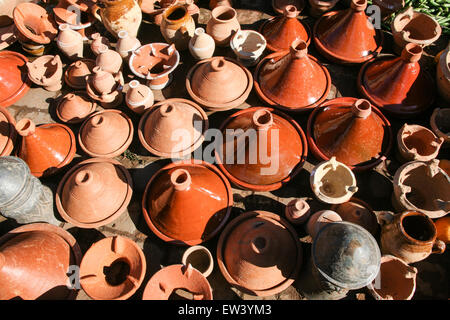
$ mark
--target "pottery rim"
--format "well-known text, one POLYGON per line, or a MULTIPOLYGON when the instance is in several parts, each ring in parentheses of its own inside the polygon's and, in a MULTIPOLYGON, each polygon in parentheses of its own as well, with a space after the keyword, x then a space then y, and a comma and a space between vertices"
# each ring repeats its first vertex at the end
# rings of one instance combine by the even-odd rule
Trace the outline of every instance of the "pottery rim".
POLYGON ((0 114, 1 114, 5 117, 7 121, 7 125, 9 129, 9 134, 7 142, 3 149, 4 150, 0 150, 0 156, 6 156, 10 155, 14 148, 15 143, 16 141, 17 135, 15 127, 16 122, 14 118, 4 107, 0 107, 0 114))

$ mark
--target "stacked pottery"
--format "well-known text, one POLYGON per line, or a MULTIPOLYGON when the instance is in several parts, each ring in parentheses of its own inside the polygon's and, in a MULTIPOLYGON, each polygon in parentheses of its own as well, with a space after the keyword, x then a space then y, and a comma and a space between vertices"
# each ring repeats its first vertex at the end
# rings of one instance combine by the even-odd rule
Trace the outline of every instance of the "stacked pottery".
POLYGON ((418 160, 426 162, 436 158, 444 141, 444 138, 439 138, 430 130, 419 125, 412 125, 404 124, 397 134, 397 144, 401 159, 405 162, 418 160))
POLYGON ((162 18, 163 18, 160 27, 161 32, 165 40, 170 44, 175 44, 176 50, 184 50, 188 49, 189 42, 194 34, 195 28, 195 23, 193 19, 187 10, 186 6, 172 6, 165 11, 162 18))
POLYGON ((58 27, 60 31, 56 40, 58 48, 71 60, 75 60, 83 57, 83 48, 84 48, 82 36, 77 32, 71 29, 68 24, 62 24, 58 27))
POLYGON ((104 108, 112 108, 116 107, 121 104, 123 100, 123 96, 122 92, 124 83, 123 77, 121 71, 115 75, 108 72, 102 70, 102 67, 96 66, 93 70, 93 74, 86 77, 87 84, 86 89, 89 96, 93 99, 100 102, 101 106, 104 108))
POLYGON ((87 93, 83 91, 80 91, 71 93, 65 95, 58 104, 56 108, 56 113, 59 119, 63 122, 73 124, 80 123, 85 120, 85 118, 95 111, 97 104, 91 100, 87 93))
POLYGON ((13 150, 16 138, 15 124, 16 124, 15 120, 5 108, 0 107, 0 156, 6 156, 10 155, 13 150))
POLYGON ((212 11, 212 17, 208 22, 206 27, 206 31, 214 40, 217 46, 228 47, 231 39, 234 34, 241 28, 239 23, 237 19, 237 14, 235 10, 231 7, 225 6, 216 6, 212 11))
POLYGON ((446 109, 436 108, 433 112, 433 113, 430 119, 430 124, 433 131, 438 137, 443 138, 447 146, 450 142, 450 109, 446 109))
POLYGON ((65 83, 71 88, 79 90, 86 89, 87 82, 86 81, 86 77, 92 74, 93 69, 96 65, 95 60, 87 59, 81 59, 71 64, 66 70, 64 75, 65 83))
POLYGON ((255 31, 249 30, 241 31, 239 30, 232 38, 230 42, 230 46, 236 55, 239 61, 245 66, 253 66, 257 64, 266 47, 267 42, 263 36, 259 33, 255 31))
POLYGON ((99 53, 96 59, 96 66, 100 67, 103 71, 108 72, 112 74, 116 74, 122 70, 122 56, 117 52, 108 48, 106 45, 101 45, 99 49, 99 53))
POLYGON ((307 223, 305 227, 306 232, 314 239, 320 230, 328 224, 343 221, 339 214, 331 210, 322 210, 315 213, 309 218, 307 223))
POLYGON ((34 83, 39 86, 43 86, 45 90, 50 91, 59 91, 62 87, 62 80, 63 70, 62 63, 61 59, 59 55, 54 56, 50 55, 46 55, 38 58, 32 62, 27 62, 28 73, 29 79, 34 83))
POLYGON ((92 40, 90 47, 92 52, 96 55, 100 54, 99 50, 103 45, 110 46, 110 44, 109 40, 105 37, 101 36, 101 34, 99 33, 95 33, 91 36, 92 40))
POLYGON ((125 100, 128 107, 134 112, 138 114, 142 114, 154 104, 154 95, 151 89, 147 86, 141 84, 136 80, 132 80, 129 84, 129 88, 126 93, 125 100))
POLYGON ((214 40, 211 36, 207 34, 203 28, 195 28, 194 34, 189 43, 189 50, 194 59, 199 60, 207 59, 212 57, 214 53, 215 49, 215 44, 214 40))
POLYGON ((116 45, 116 50, 125 61, 128 61, 129 57, 131 56, 132 52, 138 49, 141 45, 140 41, 137 38, 129 36, 128 32, 123 30, 118 33, 118 35, 119 39, 116 45))
POLYGON ((305 223, 308 219, 311 213, 311 210, 309 205, 305 200, 299 199, 294 199, 287 204, 285 210, 285 216, 288 221, 295 225, 299 225, 305 223))
POLYGON ((450 106, 450 43, 445 51, 441 55, 437 67, 437 72, 436 76, 438 89, 440 95, 450 106))
POLYGON ((28 71, 26 67, 24 67, 28 61, 26 57, 19 53, 11 51, 0 51, 0 77, 3 81, 0 81, 0 107, 8 107, 21 99, 28 91, 31 87, 32 83, 28 76, 28 71))

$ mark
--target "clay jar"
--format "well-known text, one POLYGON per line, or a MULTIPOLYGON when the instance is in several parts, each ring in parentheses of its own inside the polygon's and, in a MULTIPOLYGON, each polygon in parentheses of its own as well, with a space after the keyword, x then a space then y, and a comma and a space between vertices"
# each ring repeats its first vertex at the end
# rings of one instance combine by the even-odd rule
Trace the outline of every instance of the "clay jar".
POLYGON ((119 39, 116 45, 116 50, 124 60, 128 61, 129 58, 134 50, 137 50, 141 45, 140 41, 137 38, 129 36, 128 32, 123 30, 118 33, 118 35, 119 39))
POLYGON ((299 13, 299 14, 302 12, 306 5, 306 0, 272 0, 272 7, 274 11, 278 14, 283 14, 286 6, 291 5, 295 6, 299 13))
POLYGON ((91 115, 81 126, 78 137, 78 141, 82 150, 91 157, 112 158, 121 154, 128 148, 132 141, 134 130, 132 121, 126 114, 119 110, 112 109, 110 110, 103 110, 91 115))
POLYGON ((6 156, 10 155, 13 150, 16 137, 15 124, 16 124, 15 120, 5 108, 0 107, 0 156, 6 156))
POLYGON ((323 210, 315 213, 310 217, 305 227, 306 232, 314 239, 318 233, 323 227, 329 223, 338 222, 342 221, 342 218, 335 212, 331 210, 323 210))
POLYGON ((450 142, 450 109, 444 109, 436 108, 433 112, 433 113, 430 119, 430 125, 433 131, 438 137, 443 138, 447 146, 450 142))
POLYGON ((430 130, 424 127, 417 125, 412 125, 404 124, 397 134, 397 144, 400 155, 404 162, 417 160, 420 161, 430 161, 438 156, 440 148, 444 141, 444 138, 439 138, 430 130))
POLYGON ((55 123, 50 124, 46 124, 36 127, 34 123, 29 119, 25 118, 17 122, 16 127, 17 132, 22 138, 20 146, 17 152, 17 156, 24 160, 30 168, 32 174, 37 177, 40 177, 52 175, 71 162, 76 152, 76 144, 74 135, 70 128, 64 125, 55 123), (41 151, 46 149, 46 153, 41 151))
POLYGON ((142 114, 146 112, 154 103, 154 95, 151 89, 147 86, 141 84, 136 80, 132 80, 129 84, 129 89, 127 90, 125 98, 127 106, 134 112, 138 114, 142 114))
POLYGON ((61 99, 56 108, 56 113, 59 119, 63 122, 73 124, 80 123, 85 120, 85 118, 95 111, 97 104, 90 99, 86 92, 82 91, 67 94, 61 99))
POLYGON ((194 34, 195 28, 195 23, 193 19, 188 12, 185 6, 172 6, 165 11, 163 15, 163 19, 160 28, 162 34, 165 40, 170 44, 175 44, 176 50, 184 50, 188 49, 189 42, 194 34))
POLYGON ((29 90, 31 85, 31 81, 28 77, 28 72, 25 66, 28 61, 26 57, 19 53, 11 51, 1 51, 0 54, 0 107, 7 107, 13 104, 22 98, 29 90))
POLYGON ((87 59, 81 59, 71 64, 66 70, 64 75, 65 83, 70 87, 79 90, 86 89, 86 77, 92 74, 93 69, 96 65, 95 60, 87 59))
POLYGON ((215 49, 215 42, 213 38, 205 32, 204 28, 195 28, 194 34, 189 43, 189 50, 194 59, 199 60, 207 59, 212 57, 214 53, 215 49))
POLYGON ((144 254, 138 245, 130 239, 120 236, 113 236, 101 240, 93 244, 84 255, 80 265, 80 283, 84 291, 94 300, 125 300, 132 296, 139 288, 143 281, 146 271, 146 260, 144 254))
POLYGON ((289 202, 286 206, 285 211, 285 216, 287 220, 293 224, 298 225, 305 223, 308 219, 311 213, 310 207, 308 203, 304 200, 300 199, 294 199, 289 202))
POLYGON ((450 105, 450 44, 445 51, 441 55, 437 67, 437 71, 436 75, 438 90, 441 97, 450 105))
POLYGON ((242 31, 240 29, 232 38, 230 42, 230 46, 240 62, 245 66, 252 66, 256 65, 259 61, 260 57, 264 51, 267 43, 264 37, 259 33, 255 31, 249 30, 242 31))
POLYGON ((201 272, 205 278, 209 276, 212 272, 214 267, 214 260, 212 255, 210 251, 206 247, 199 245, 193 246, 188 248, 184 253, 182 257, 182 264, 186 266, 190 264, 194 268, 201 272))
POLYGON ((108 72, 112 74, 115 74, 122 70, 122 63, 123 61, 121 55, 117 52, 108 48, 106 45, 101 45, 99 49, 99 53, 96 59, 96 66, 100 67, 103 71, 108 72))
POLYGON ((121 165, 118 161, 112 159, 100 158, 92 158, 81 162, 75 166, 65 174, 59 184, 55 198, 58 211, 63 219, 75 226, 82 228, 96 228, 107 224, 118 218, 126 209, 132 197, 132 180, 128 170, 121 165))
POLYGON ((62 78, 63 72, 62 63, 61 59, 59 55, 54 56, 50 55, 46 55, 38 58, 32 62, 27 62, 28 74, 30 80, 37 85, 43 86, 45 90, 50 91, 59 91, 62 87, 62 78))
POLYGON ((100 53, 99 50, 102 45, 106 45, 106 46, 110 47, 110 43, 108 39, 105 37, 101 36, 101 34, 99 33, 95 33, 91 36, 92 40, 90 47, 92 51, 96 56, 100 53))
POLYGON ((393 255, 403 260, 408 264, 414 263, 426 259, 431 253, 438 253, 442 254, 445 250, 445 243, 436 238, 437 234, 435 226, 431 219, 422 213, 410 211, 408 211, 394 215, 387 213, 380 215, 382 228, 381 233, 381 248, 383 253, 393 255))
POLYGON ((228 47, 231 39, 234 34, 241 28, 239 23, 237 19, 237 14, 235 10, 231 7, 225 6, 216 6, 212 11, 212 17, 208 22, 206 27, 206 31, 214 40, 217 46, 224 47, 228 47))
POLYGON ((58 26, 60 31, 56 40, 58 48, 71 60, 75 60, 83 57, 83 48, 84 50, 83 40, 82 36, 77 32, 71 29, 68 24, 62 24, 58 26))

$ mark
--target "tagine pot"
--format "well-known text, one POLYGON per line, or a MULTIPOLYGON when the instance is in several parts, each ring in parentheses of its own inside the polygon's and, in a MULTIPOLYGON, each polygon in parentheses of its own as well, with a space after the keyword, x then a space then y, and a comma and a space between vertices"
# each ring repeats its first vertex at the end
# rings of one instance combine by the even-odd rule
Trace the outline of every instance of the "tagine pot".
POLYGON ((134 112, 138 114, 142 114, 146 112, 149 108, 153 106, 154 102, 154 95, 152 91, 149 87, 139 83, 137 80, 133 80, 129 83, 129 87, 126 93, 125 100, 128 107, 134 112))
POLYGON ((450 44, 445 51, 441 55, 437 67, 437 71, 436 76, 438 91, 440 95, 447 103, 450 107, 450 44))
POLYGON ((419 125, 410 125, 405 123, 398 132, 397 137, 397 145, 401 158, 403 162, 414 161, 429 161, 436 158, 444 141, 444 138, 438 138, 431 130, 419 125))
POLYGON ((365 12, 367 5, 367 0, 351 0, 351 8, 342 10, 329 12, 323 15, 315 24, 313 34, 315 46, 324 57, 333 62, 340 64, 359 64, 369 60, 376 56, 381 52, 383 43, 383 34, 381 30, 374 27, 365 12))
POLYGON ((75 60, 79 59, 83 57, 83 51, 84 47, 83 38, 80 34, 74 30, 72 30, 68 24, 60 24, 59 27, 59 31, 58 36, 56 40, 57 45, 60 51, 71 60, 75 60))
POLYGON ((433 131, 438 137, 443 138, 446 145, 450 144, 450 109, 446 109, 436 108, 433 112, 431 117, 430 120, 430 125, 433 131))
POLYGON ((427 258, 432 253, 442 254, 445 250, 446 246, 444 242, 437 239, 437 233, 436 228, 432 220, 426 215, 422 213, 411 211, 405 211, 405 212, 393 215, 387 212, 384 213, 379 216, 381 224, 381 249, 384 254, 390 254, 402 259, 405 263, 409 264, 421 261, 427 258))
POLYGON ((204 133, 208 130, 209 124, 207 115, 200 106, 186 99, 172 98, 158 103, 149 109, 140 119, 138 132, 139 138, 143 146, 151 153, 160 157, 176 159, 181 158, 190 154, 199 147, 200 147, 204 140, 204 133))
POLYGON ((309 145, 315 157, 322 160, 326 161, 335 156, 336 160, 344 164, 354 171, 365 171, 375 167, 385 160, 392 147, 393 141, 393 136, 390 123, 383 114, 366 100, 353 98, 337 98, 326 102, 312 112, 308 120, 307 134, 309 145))
POLYGON ((311 215, 307 222, 305 226, 305 230, 311 237, 313 241, 316 236, 321 229, 329 223, 341 222, 342 218, 335 212, 331 210, 321 210, 311 215))
POLYGON ((306 0, 272 0, 272 7, 275 12, 280 15, 284 13, 285 6, 292 5, 298 10, 299 14, 302 12, 306 5, 306 0))
POLYGON ((274 295, 281 292, 294 283, 302 265, 303 259, 303 252, 297 234, 289 223, 278 215, 265 211, 252 211, 241 214, 230 222, 221 234, 217 247, 217 255, 218 265, 225 279, 234 287, 245 293, 261 297, 274 295))
POLYGON ((166 166, 153 175, 146 187, 143 197, 142 207, 145 220, 153 233, 163 240, 172 244, 185 245, 197 245, 212 238, 222 229, 229 218, 233 202, 233 198, 230 184, 217 168, 210 164, 196 160, 175 162, 166 166))
POLYGON ((266 48, 267 43, 264 37, 259 33, 255 31, 251 30, 239 30, 235 34, 230 41, 230 46, 233 51, 236 55, 238 59, 244 66, 249 67, 256 65, 259 61, 261 56, 266 48))
POLYGON ((129 61, 128 60, 132 53, 134 51, 141 47, 141 43, 136 37, 132 37, 129 35, 127 31, 122 30, 118 34, 119 39, 117 42, 115 49, 125 61, 129 61))
POLYGON ((99 49, 99 53, 96 59, 96 66, 100 67, 104 71, 108 72, 112 74, 116 74, 120 71, 122 71, 122 66, 123 60, 121 56, 118 52, 108 48, 106 45, 101 45, 99 49))
POLYGON ((205 276, 199 271, 195 269, 190 265, 175 264, 165 267, 154 274, 147 284, 144 291, 142 299, 145 300, 168 300, 171 296, 176 295, 176 291, 182 289, 187 292, 192 300, 213 300, 212 288, 205 276))
POLYGON ((71 282, 68 275, 71 266, 78 266, 80 262, 82 253, 76 239, 69 233, 63 229, 46 223, 34 223, 19 227, 8 232, 0 238, 0 280, 2 284, 0 288, 0 300, 20 299, 25 300, 75 300, 77 293, 77 289, 70 289, 66 286, 71 282))
POLYGON ((171 44, 175 44, 176 49, 181 51, 188 49, 189 42, 194 35, 195 27, 195 23, 192 17, 189 13, 186 7, 182 5, 177 5, 169 8, 163 13, 162 22, 160 28, 162 34, 167 43, 171 44))
POLYGON ((116 236, 104 238, 93 244, 84 255, 80 265, 80 284, 88 296, 95 300, 125 300, 131 297, 139 288, 144 280, 146 272, 146 259, 142 250, 135 242, 128 238, 116 235, 116 236))
POLYGON ((436 228, 437 234, 437 238, 447 244, 450 244, 450 216, 446 216, 448 217, 444 217, 437 219, 434 223, 436 228))
POLYGON ((77 124, 82 122, 91 114, 97 109, 97 103, 93 102, 85 91, 75 91, 75 92, 66 94, 59 102, 56 108, 56 115, 62 122, 72 124, 77 124))
POLYGON ((16 123, 15 120, 7 110, 6 108, 0 107, 0 156, 9 156, 13 150, 16 139, 17 134, 15 128, 16 123))
POLYGON ((308 153, 308 146, 302 129, 291 117, 279 111, 273 109, 260 107, 252 107, 237 112, 226 119, 219 129, 224 137, 222 144, 217 147, 215 155, 218 166, 231 182, 241 188, 254 191, 270 191, 277 190, 290 181, 301 171, 308 153))
POLYGON ((38 58, 32 62, 27 62, 28 74, 29 79, 38 86, 42 86, 45 90, 50 91, 59 91, 62 87, 62 82, 63 68, 61 59, 59 55, 54 56, 52 55, 47 55, 38 58))
POLYGON ((32 120, 25 118, 16 123, 16 130, 21 137, 21 141, 17 151, 17 156, 24 160, 30 168, 32 174, 38 178, 53 175, 72 161, 76 152, 76 143, 74 135, 70 128, 62 124, 54 123, 44 124, 36 127, 32 120))
POLYGON ((206 26, 206 31, 214 40, 217 46, 224 47, 228 47, 231 39, 235 33, 241 29, 241 27, 237 19, 237 14, 236 10, 231 7, 221 5, 214 8, 211 13, 212 16, 208 22, 206 26))
POLYGON ((102 107, 106 109, 115 108, 119 106, 123 101, 123 93, 124 79, 122 74, 120 71, 116 74, 112 74, 108 72, 102 70, 102 68, 98 66, 95 66, 92 74, 86 77, 86 90, 89 96, 94 100, 98 101, 102 107))
POLYGON ((215 49, 215 42, 213 38, 205 32, 204 28, 196 28, 193 36, 189 42, 189 50, 194 59, 199 60, 207 59, 212 57, 214 53, 215 49))
POLYGON ((196 245, 188 248, 183 254, 182 259, 182 264, 186 266, 190 264, 194 268, 201 272, 206 279, 212 272, 214 268, 214 259, 210 251, 205 247, 200 245, 196 245))
POLYGON ((70 87, 77 90, 85 90, 87 84, 86 77, 93 73, 93 69, 96 65, 95 60, 89 59, 80 59, 80 60, 73 62, 66 70, 64 74, 64 79, 66 84, 70 87))
POLYGON ((241 105, 248 98, 253 86, 253 78, 250 72, 236 60, 225 57, 214 57, 200 61, 189 70, 186 79, 186 87, 188 92, 192 99, 206 109, 212 111, 222 111, 232 109, 241 105))
POLYGON ((28 71, 26 65, 29 61, 26 57, 19 53, 11 51, 0 51, 0 107, 8 107, 21 99, 29 90, 32 84, 31 80, 28 77, 28 71))
POLYGON ((286 205, 285 212, 285 218, 291 223, 295 225, 300 225, 305 223, 308 219, 309 218, 311 213, 311 209, 309 205, 305 200, 301 199, 293 199, 286 205))

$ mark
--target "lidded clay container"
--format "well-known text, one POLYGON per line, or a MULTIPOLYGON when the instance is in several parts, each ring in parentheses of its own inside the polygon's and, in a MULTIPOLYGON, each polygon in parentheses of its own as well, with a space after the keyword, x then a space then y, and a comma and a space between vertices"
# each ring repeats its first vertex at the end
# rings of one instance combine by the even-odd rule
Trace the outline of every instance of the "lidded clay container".
POLYGON ((87 59, 82 59, 77 61, 76 61, 69 66, 66 70, 64 74, 65 83, 70 87, 79 90, 86 90, 86 77, 92 74, 93 70, 96 65, 95 60, 87 59))

